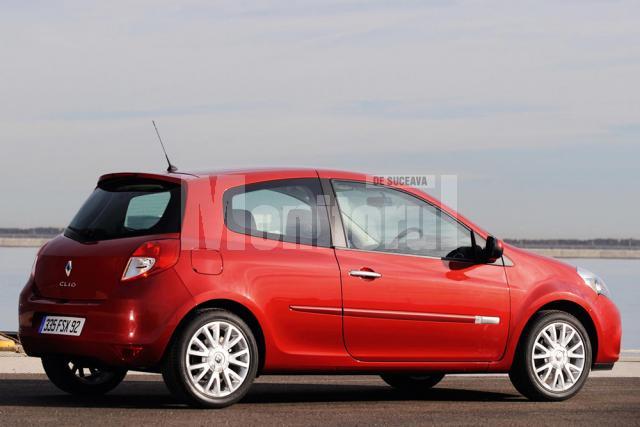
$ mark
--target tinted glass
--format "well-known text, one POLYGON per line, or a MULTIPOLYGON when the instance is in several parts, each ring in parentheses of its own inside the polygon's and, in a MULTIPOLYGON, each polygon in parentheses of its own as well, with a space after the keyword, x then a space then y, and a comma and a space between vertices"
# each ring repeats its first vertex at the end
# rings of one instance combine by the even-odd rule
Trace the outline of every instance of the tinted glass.
POLYGON ((129 202, 124 223, 125 228, 133 230, 143 230, 152 228, 159 222, 166 211, 171 196, 169 191, 141 195, 133 197, 129 202))
POLYGON ((84 241, 104 240, 154 234, 175 233, 180 233, 181 211, 181 193, 179 185, 159 182, 131 181, 120 181, 102 183, 94 191, 70 223, 65 232, 68 237, 84 241))
POLYGON ((224 195, 225 215, 225 221, 229 229, 237 232, 265 238, 310 245, 330 247, 330 232, 327 212, 323 202, 321 187, 318 179, 293 179, 266 182, 253 184, 228 190, 224 195))
POLYGON ((346 181, 334 181, 333 185, 340 209, 349 247, 357 249, 447 258, 472 258, 472 242, 470 230, 456 220, 432 205, 405 192, 377 185, 346 181))

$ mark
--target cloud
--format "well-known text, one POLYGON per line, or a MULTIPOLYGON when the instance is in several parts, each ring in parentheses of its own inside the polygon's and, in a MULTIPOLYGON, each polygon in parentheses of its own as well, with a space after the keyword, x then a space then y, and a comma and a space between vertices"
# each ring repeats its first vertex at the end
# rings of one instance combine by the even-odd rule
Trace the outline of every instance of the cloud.
POLYGON ((416 102, 406 102, 394 100, 374 100, 357 101, 337 110, 336 114, 349 114, 372 117, 379 119, 400 119, 404 118, 411 119, 436 120, 473 118, 482 118, 512 114, 521 114, 545 112, 549 109, 541 106, 523 105, 460 104, 448 102, 442 103, 416 102))
MULTIPOLYGON (((0 17, 0 98, 2 161, 0 190, 11 203, 4 203, 0 215, 5 225, 49 225, 38 204, 63 192, 69 201, 48 214, 53 225, 65 223, 100 173, 124 169, 157 170, 162 161, 149 120, 157 119, 172 156, 185 169, 276 164, 318 165, 371 171, 389 164, 435 167, 441 162, 471 156, 472 162, 451 163, 447 172, 498 179, 515 204, 528 202, 521 189, 526 180, 515 174, 504 180, 501 164, 518 164, 523 177, 536 173, 524 153, 535 152, 552 159, 559 149, 573 151, 576 162, 592 164, 594 153, 583 147, 621 145, 632 147, 623 156, 630 156, 638 142, 636 125, 640 111, 640 87, 634 83, 640 73, 640 3, 633 1, 602 2, 564 1, 284 1, 246 2, 230 1, 114 2, 7 2, 0 17), (471 166, 482 151, 495 154, 483 160, 483 174, 471 166), (30 175, 19 182, 6 177, 30 175)), ((625 162, 620 151, 598 151, 597 158, 609 165, 625 162)), ((557 199, 568 218, 582 215, 575 201, 557 199)), ((631 221, 624 218, 604 228, 602 233, 626 232, 631 221)), ((514 214, 495 221, 507 230, 518 229, 514 214)), ((480 200, 491 198, 494 188, 473 187, 480 200)), ((579 191, 577 178, 566 186, 567 195, 579 191)), ((585 234, 594 228, 589 222, 575 221, 585 234)), ((614 166, 607 166, 611 176, 616 177, 614 166)), ((585 170, 575 172, 586 180, 585 170)))

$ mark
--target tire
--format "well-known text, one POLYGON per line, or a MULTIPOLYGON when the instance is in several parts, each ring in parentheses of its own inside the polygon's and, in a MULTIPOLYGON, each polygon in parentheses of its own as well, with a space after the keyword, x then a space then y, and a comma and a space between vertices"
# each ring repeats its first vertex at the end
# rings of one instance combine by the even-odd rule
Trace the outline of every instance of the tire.
POLYGON ((589 374, 592 362, 592 349, 588 334, 579 320, 570 314, 562 311, 551 310, 538 313, 522 335, 509 376, 515 388, 523 395, 531 400, 538 401, 560 401, 568 399, 578 393, 583 386, 589 374))
POLYGON ((171 344, 163 368, 163 378, 170 391, 178 398, 194 406, 218 409, 229 406, 242 399, 250 388, 256 376, 259 362, 259 355, 256 340, 251 330, 241 318, 230 312, 218 309, 200 310, 185 326, 178 331, 171 344))
POLYGON ((119 368, 111 368, 100 366, 99 367, 88 362, 80 361, 76 361, 71 358, 63 356, 46 356, 41 359, 44 370, 51 382, 60 389, 68 393, 76 395, 101 395, 110 391, 120 384, 126 375, 127 370, 119 368))
POLYGON ((418 375, 396 374, 383 374, 379 376, 388 384, 393 387, 404 392, 415 393, 421 393, 427 391, 436 385, 444 378, 445 374, 441 373, 429 373, 431 374, 418 375))

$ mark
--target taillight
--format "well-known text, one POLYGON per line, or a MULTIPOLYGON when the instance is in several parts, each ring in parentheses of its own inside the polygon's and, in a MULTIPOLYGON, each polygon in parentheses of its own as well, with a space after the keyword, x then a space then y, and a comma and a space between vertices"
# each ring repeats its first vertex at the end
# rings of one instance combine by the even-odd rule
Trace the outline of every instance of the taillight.
POLYGON ((145 277, 172 267, 178 260, 180 245, 178 239, 165 239, 161 240, 149 241, 140 245, 133 253, 129 259, 122 275, 122 281, 127 281, 136 278, 145 277))

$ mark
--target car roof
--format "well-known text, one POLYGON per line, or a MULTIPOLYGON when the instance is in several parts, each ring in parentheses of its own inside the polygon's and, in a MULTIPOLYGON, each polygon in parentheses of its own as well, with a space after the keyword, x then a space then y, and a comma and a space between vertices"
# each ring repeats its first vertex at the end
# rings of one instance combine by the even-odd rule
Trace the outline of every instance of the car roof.
POLYGON ((193 171, 187 172, 191 175, 194 175, 200 177, 206 177, 228 175, 257 175, 272 174, 276 175, 280 173, 287 176, 295 174, 306 175, 315 175, 318 173, 318 169, 314 168, 308 168, 300 167, 302 168, 290 167, 261 167, 257 168, 228 168, 216 169, 201 171, 193 171))
POLYGON ((209 177, 232 176, 243 176, 250 180, 267 180, 284 179, 298 177, 323 177, 362 180, 369 180, 373 175, 363 173, 339 170, 302 167, 298 168, 292 167, 263 167, 261 168, 240 168, 216 169, 201 171, 190 171, 186 173, 190 176, 202 178, 209 177))
POLYGON ((187 171, 165 172, 154 173, 150 172, 116 172, 103 175, 98 179, 101 181, 117 177, 123 177, 127 176, 145 178, 154 178, 177 182, 184 180, 191 180, 201 178, 207 178, 220 176, 243 175, 249 177, 255 177, 275 179, 280 177, 284 178, 288 178, 296 176, 305 177, 313 176, 314 177, 319 175, 324 176, 358 179, 365 179, 369 175, 362 173, 325 169, 281 167, 277 168, 273 167, 266 167, 262 168, 239 168, 217 169, 201 171, 187 171))

